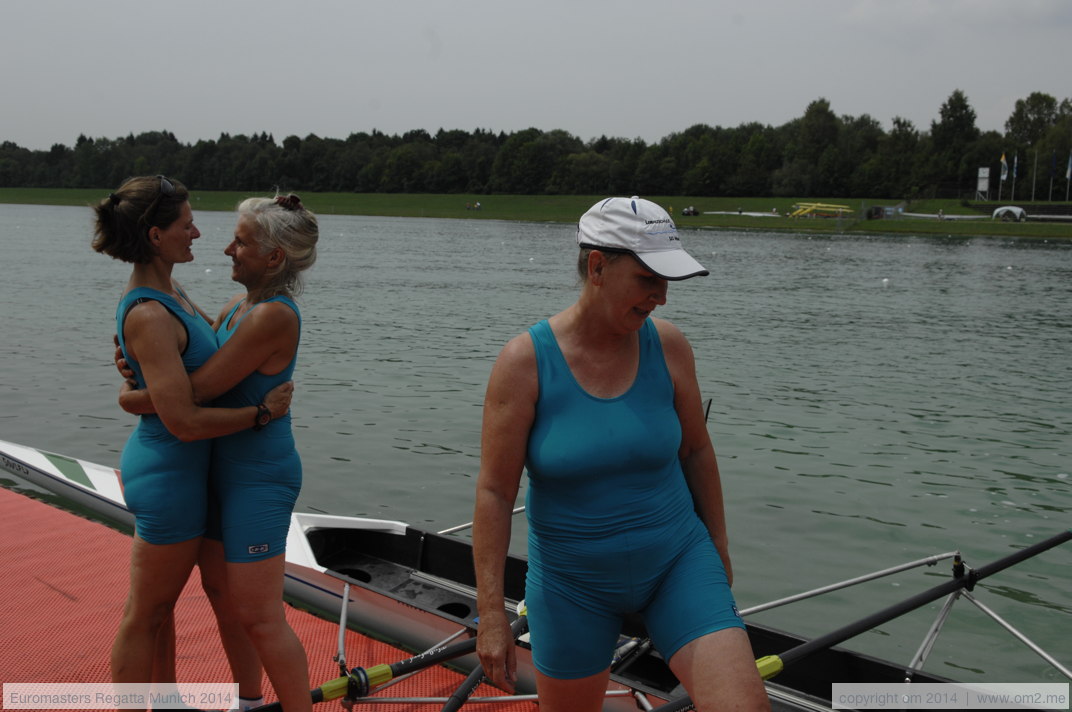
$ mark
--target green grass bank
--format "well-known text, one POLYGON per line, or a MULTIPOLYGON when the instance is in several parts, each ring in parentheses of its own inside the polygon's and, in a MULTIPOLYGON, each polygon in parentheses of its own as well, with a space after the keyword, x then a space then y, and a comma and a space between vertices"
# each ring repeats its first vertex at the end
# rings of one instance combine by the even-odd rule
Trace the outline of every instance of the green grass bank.
MULTIPOLYGON (((1035 220, 1019 223, 1006 223, 989 219, 962 220, 907 216, 872 220, 865 219, 868 207, 895 207, 898 201, 868 200, 770 198, 716 198, 669 196, 644 196, 672 210, 678 227, 831 233, 951 235, 986 235, 1015 237, 1072 239, 1072 223, 1035 220), (798 202, 824 202, 850 206, 853 212, 839 218, 786 218, 798 202), (688 217, 680 213, 691 205, 701 214, 688 217)), ((573 223, 595 202, 604 196, 543 196, 509 195, 302 193, 303 202, 315 213, 380 216, 454 218, 573 223), (479 201, 480 209, 473 208, 479 201)), ((87 206, 106 196, 108 189, 60 189, 0 188, 0 203, 87 206)), ((191 194, 194 210, 229 211, 251 193, 198 191, 191 194)), ((903 206, 906 211, 935 217, 940 211, 949 218, 980 213, 954 200, 927 200, 903 206)), ((1066 212, 1072 214, 1072 204, 1066 212)))

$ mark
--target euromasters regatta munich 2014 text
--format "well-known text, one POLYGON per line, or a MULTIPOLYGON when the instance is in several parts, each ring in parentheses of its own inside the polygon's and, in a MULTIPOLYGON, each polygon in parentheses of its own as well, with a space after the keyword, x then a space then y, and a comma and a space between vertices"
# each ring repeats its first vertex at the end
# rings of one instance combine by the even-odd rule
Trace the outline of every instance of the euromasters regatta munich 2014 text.
POLYGON ((218 683, 183 684, 79 683, 3 683, 2 701, 4 709, 137 709, 179 707, 195 709, 230 707, 237 694, 237 685, 218 683))

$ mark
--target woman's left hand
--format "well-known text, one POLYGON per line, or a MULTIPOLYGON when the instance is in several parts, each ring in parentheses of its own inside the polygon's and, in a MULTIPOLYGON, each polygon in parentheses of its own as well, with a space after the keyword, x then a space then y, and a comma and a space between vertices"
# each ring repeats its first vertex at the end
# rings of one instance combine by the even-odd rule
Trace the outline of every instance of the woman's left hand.
POLYGON ((126 379, 134 379, 135 374, 127 361, 119 344, 118 335, 113 335, 113 340, 115 347, 114 361, 117 369, 121 375, 126 379))
POLYGON ((263 403, 271 412, 273 420, 286 414, 289 408, 292 398, 294 387, 293 381, 288 381, 273 388, 265 397, 263 403))
POLYGON ((143 415, 155 413, 152 403, 147 391, 140 389, 136 381, 132 378, 126 378, 120 387, 118 401, 120 406, 124 411, 136 415, 143 415))

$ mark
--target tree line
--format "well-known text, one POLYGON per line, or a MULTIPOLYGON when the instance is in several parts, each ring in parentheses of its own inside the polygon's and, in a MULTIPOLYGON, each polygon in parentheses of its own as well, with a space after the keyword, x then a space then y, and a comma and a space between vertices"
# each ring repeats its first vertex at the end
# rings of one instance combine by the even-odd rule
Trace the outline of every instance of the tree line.
MULTIPOLYGON (((79 137, 73 147, 57 144, 47 151, 31 151, 6 140, 0 146, 0 187, 113 188, 131 175, 163 173, 177 177, 194 190, 263 191, 273 189, 320 192, 518 194, 626 194, 709 196, 882 198, 886 199, 973 198, 979 167, 991 167, 991 192, 997 192, 1001 157, 1044 158, 1044 171, 1064 173, 1064 159, 1072 148, 1072 101, 1037 92, 1017 101, 1003 132, 979 130, 969 99, 958 89, 943 103, 927 131, 917 128, 911 121, 897 116, 888 132, 871 116, 837 116, 823 97, 811 102, 802 116, 777 127, 751 122, 732 128, 698 124, 648 145, 644 140, 602 136, 585 142, 565 131, 531 128, 513 133, 440 129, 434 135, 422 129, 391 136, 378 131, 355 133, 344 139, 289 136, 278 143, 271 134, 231 135, 184 145, 169 131, 148 132, 116 139, 79 137)), ((1029 182, 1029 172, 1021 168, 1016 179, 1029 182)))

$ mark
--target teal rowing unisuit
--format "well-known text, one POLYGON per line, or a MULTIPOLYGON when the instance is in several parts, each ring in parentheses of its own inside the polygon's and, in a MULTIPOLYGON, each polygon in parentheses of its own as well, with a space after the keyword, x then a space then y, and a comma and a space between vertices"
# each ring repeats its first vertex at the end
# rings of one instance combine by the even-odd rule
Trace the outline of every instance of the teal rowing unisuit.
MULTIPOLYGON (((137 535, 147 542, 158 545, 175 543, 201 536, 205 532, 207 505, 207 481, 212 440, 182 442, 170 433, 156 414, 140 416, 138 425, 129 437, 121 455, 120 468, 125 502, 135 516, 137 535)), ((146 387, 140 363, 127 352, 124 331, 125 317, 134 306, 145 301, 157 301, 182 324, 187 334, 187 345, 181 356, 185 370, 190 374, 207 361, 217 350, 216 337, 210 325, 198 314, 189 314, 173 296, 152 288, 138 287, 124 295, 117 308, 116 316, 119 344, 140 388, 146 387)))
POLYGON ((529 521, 529 562, 526 595, 535 665, 544 674, 564 680, 593 675, 607 668, 625 613, 641 612, 656 648, 668 659, 687 642, 720 629, 743 626, 730 592, 724 567, 706 528, 696 514, 678 456, 682 433, 674 404, 674 390, 654 321, 647 319, 639 332, 640 360, 635 380, 627 392, 609 400, 592 396, 576 382, 547 320, 528 329, 536 354, 539 389, 535 419, 529 437, 526 463, 529 476, 526 511, 529 521))
MULTIPOLYGON (((226 561, 244 562, 268 559, 284 553, 290 519, 301 487, 302 467, 293 436, 290 412, 269 422, 262 430, 244 430, 215 440, 212 451, 210 512, 207 536, 223 542, 226 561)), ((297 356, 296 348, 295 355, 280 373, 268 375, 254 371, 226 394, 217 399, 214 405, 224 407, 241 407, 260 404, 269 390, 292 379, 297 356)), ((276 296, 259 303, 236 320, 235 313, 241 301, 237 302, 217 329, 216 337, 221 347, 237 330, 242 320, 261 304, 279 301, 293 310, 301 323, 300 311, 293 300, 285 296, 276 296)))

